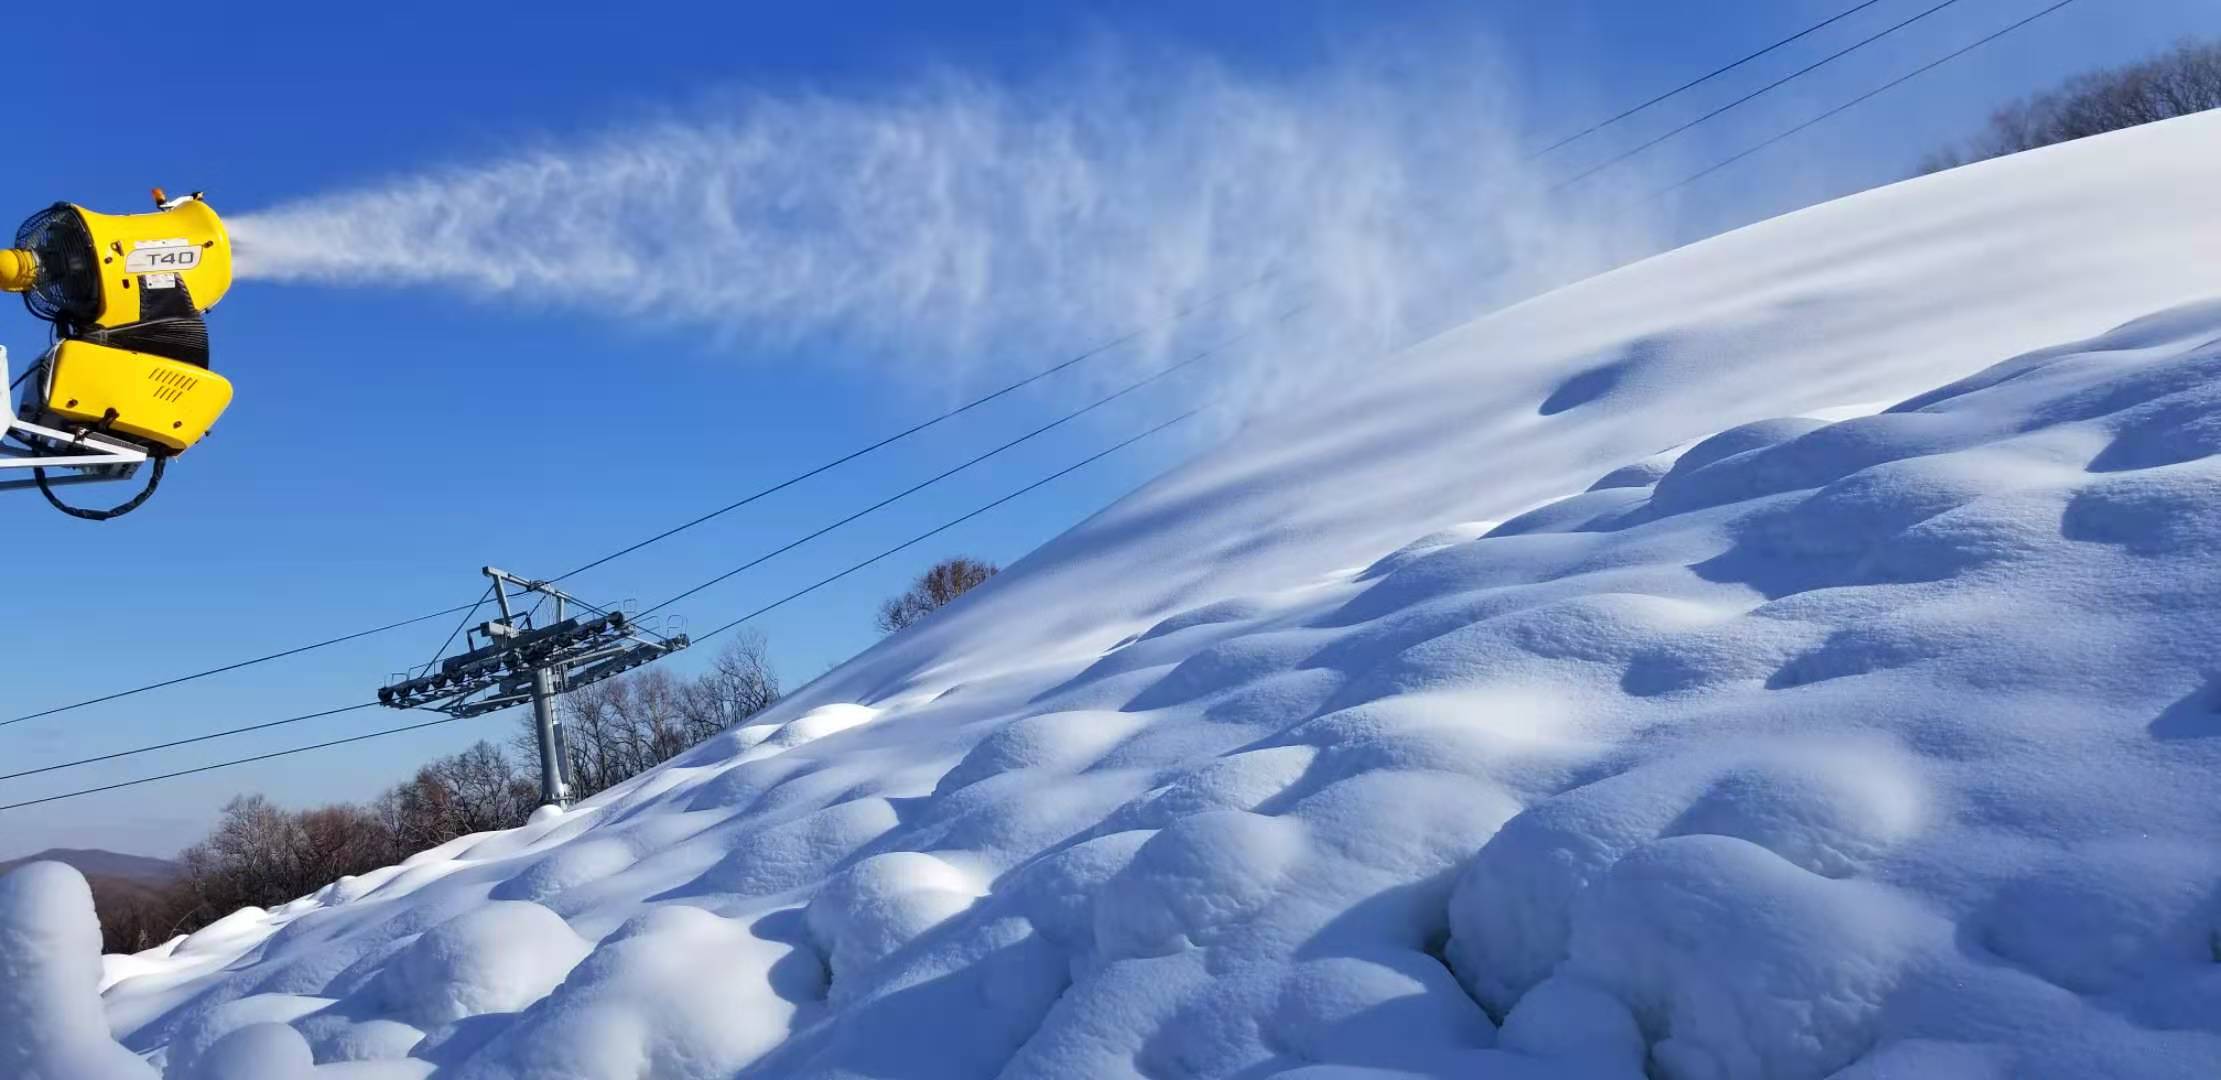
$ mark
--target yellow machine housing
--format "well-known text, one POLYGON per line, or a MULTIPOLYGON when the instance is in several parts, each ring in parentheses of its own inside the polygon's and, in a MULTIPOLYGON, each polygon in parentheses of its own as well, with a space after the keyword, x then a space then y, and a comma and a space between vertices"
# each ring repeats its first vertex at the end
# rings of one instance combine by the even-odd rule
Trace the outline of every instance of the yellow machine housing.
POLYGON ((72 204, 57 204, 34 216, 17 234, 18 248, 0 252, 0 290, 27 292, 33 312, 56 323, 59 341, 47 360, 43 396, 26 401, 25 413, 64 429, 83 427, 140 443, 159 454, 174 454, 197 444, 232 400, 230 382, 209 369, 205 312, 222 300, 233 282, 232 250, 223 222, 197 193, 171 201, 157 189, 154 213, 106 215, 72 204))
POLYGON ((0 491, 34 485, 54 508, 73 517, 102 522, 134 511, 154 494, 172 458, 200 442, 233 399, 233 385, 211 369, 206 313, 225 298, 233 281, 232 249, 224 224, 198 191, 173 199, 157 186, 151 213, 110 215, 60 201, 35 212, 16 229, 13 245, 0 246, 0 292, 20 293, 31 315, 52 324, 54 344, 27 373, 0 393, 23 387, 20 405, 0 401, 0 470, 27 470, 0 473, 0 491), (57 496, 55 487, 128 479, 143 469, 146 480, 135 496, 107 508, 76 505, 57 496))
POLYGON ((61 420, 87 425, 176 453, 191 447, 202 438, 233 399, 231 382, 215 372, 189 363, 83 340, 64 340, 51 355, 46 411, 61 420))
POLYGON ((202 199, 190 198, 168 209, 142 214, 108 215, 73 206, 82 220, 102 268, 101 304, 91 323, 103 327, 118 327, 151 315, 144 300, 150 294, 141 275, 172 274, 187 288, 193 306, 203 312, 216 306, 232 284, 232 255, 227 233, 218 215, 202 199))

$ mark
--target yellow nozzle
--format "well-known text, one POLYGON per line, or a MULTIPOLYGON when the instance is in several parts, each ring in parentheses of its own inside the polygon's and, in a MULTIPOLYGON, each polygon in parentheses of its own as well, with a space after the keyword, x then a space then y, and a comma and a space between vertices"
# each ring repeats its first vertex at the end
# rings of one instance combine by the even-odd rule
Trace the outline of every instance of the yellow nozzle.
POLYGON ((20 249, 0 249, 0 291, 21 293, 29 290, 37 283, 38 271, 38 262, 32 251, 20 249))

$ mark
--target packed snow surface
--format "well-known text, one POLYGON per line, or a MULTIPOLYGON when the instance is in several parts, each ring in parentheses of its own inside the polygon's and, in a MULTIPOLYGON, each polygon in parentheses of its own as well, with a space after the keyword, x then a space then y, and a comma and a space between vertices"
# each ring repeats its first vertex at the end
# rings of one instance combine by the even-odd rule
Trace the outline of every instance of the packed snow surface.
MULTIPOLYGON (((761 716, 618 790, 515 830, 466 838, 272 911, 246 911, 148 955, 113 959, 100 993, 114 1037, 172 1077, 1890 1077, 2221 1076, 2221 211, 2221 113, 1985 163, 1821 206, 1635 265, 1496 314, 1359 372, 1327 400, 1274 417, 1086 522, 932 619, 884 643, 761 716)), ((9 1063, 101 1053, 80 884, 35 866, 2 883, 9 1063)))
POLYGON ((30 863, 0 878, 0 1075, 21 1080, 73 1080, 80 1077, 153 1080, 156 1072, 111 1038, 96 991, 102 974, 99 953, 101 936, 88 883, 77 870, 59 862, 45 861, 30 863))

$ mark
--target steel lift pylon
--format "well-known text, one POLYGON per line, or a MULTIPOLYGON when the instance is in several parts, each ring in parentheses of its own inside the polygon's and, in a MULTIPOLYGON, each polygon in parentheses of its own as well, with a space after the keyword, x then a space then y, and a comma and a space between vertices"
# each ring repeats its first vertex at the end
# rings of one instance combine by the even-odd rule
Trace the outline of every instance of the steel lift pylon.
POLYGON ((621 674, 688 646, 685 634, 660 635, 644 629, 622 611, 606 611, 581 602, 544 581, 526 579, 490 566, 483 568, 501 616, 471 629, 466 644, 473 646, 417 677, 399 676, 378 691, 379 702, 390 707, 435 710, 461 719, 529 702, 533 705, 541 769, 542 805, 568 806, 571 796, 568 749, 554 707, 555 695, 621 674), (511 599, 535 593, 554 603, 554 619, 540 627, 515 612, 511 599), (568 614, 574 605, 591 613, 582 617, 568 614))

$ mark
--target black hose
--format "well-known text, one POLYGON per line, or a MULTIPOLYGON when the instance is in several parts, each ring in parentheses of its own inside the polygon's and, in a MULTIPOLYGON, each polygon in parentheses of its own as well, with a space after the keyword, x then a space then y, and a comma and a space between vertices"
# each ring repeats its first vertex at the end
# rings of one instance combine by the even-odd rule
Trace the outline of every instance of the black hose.
POLYGON ((32 468, 40 492, 53 507, 70 516, 84 520, 105 521, 124 515, 140 507, 154 494, 165 472, 167 456, 150 456, 151 471, 146 485, 137 495, 125 502, 107 509, 95 509, 70 506, 59 499, 50 488, 45 468, 32 468))

